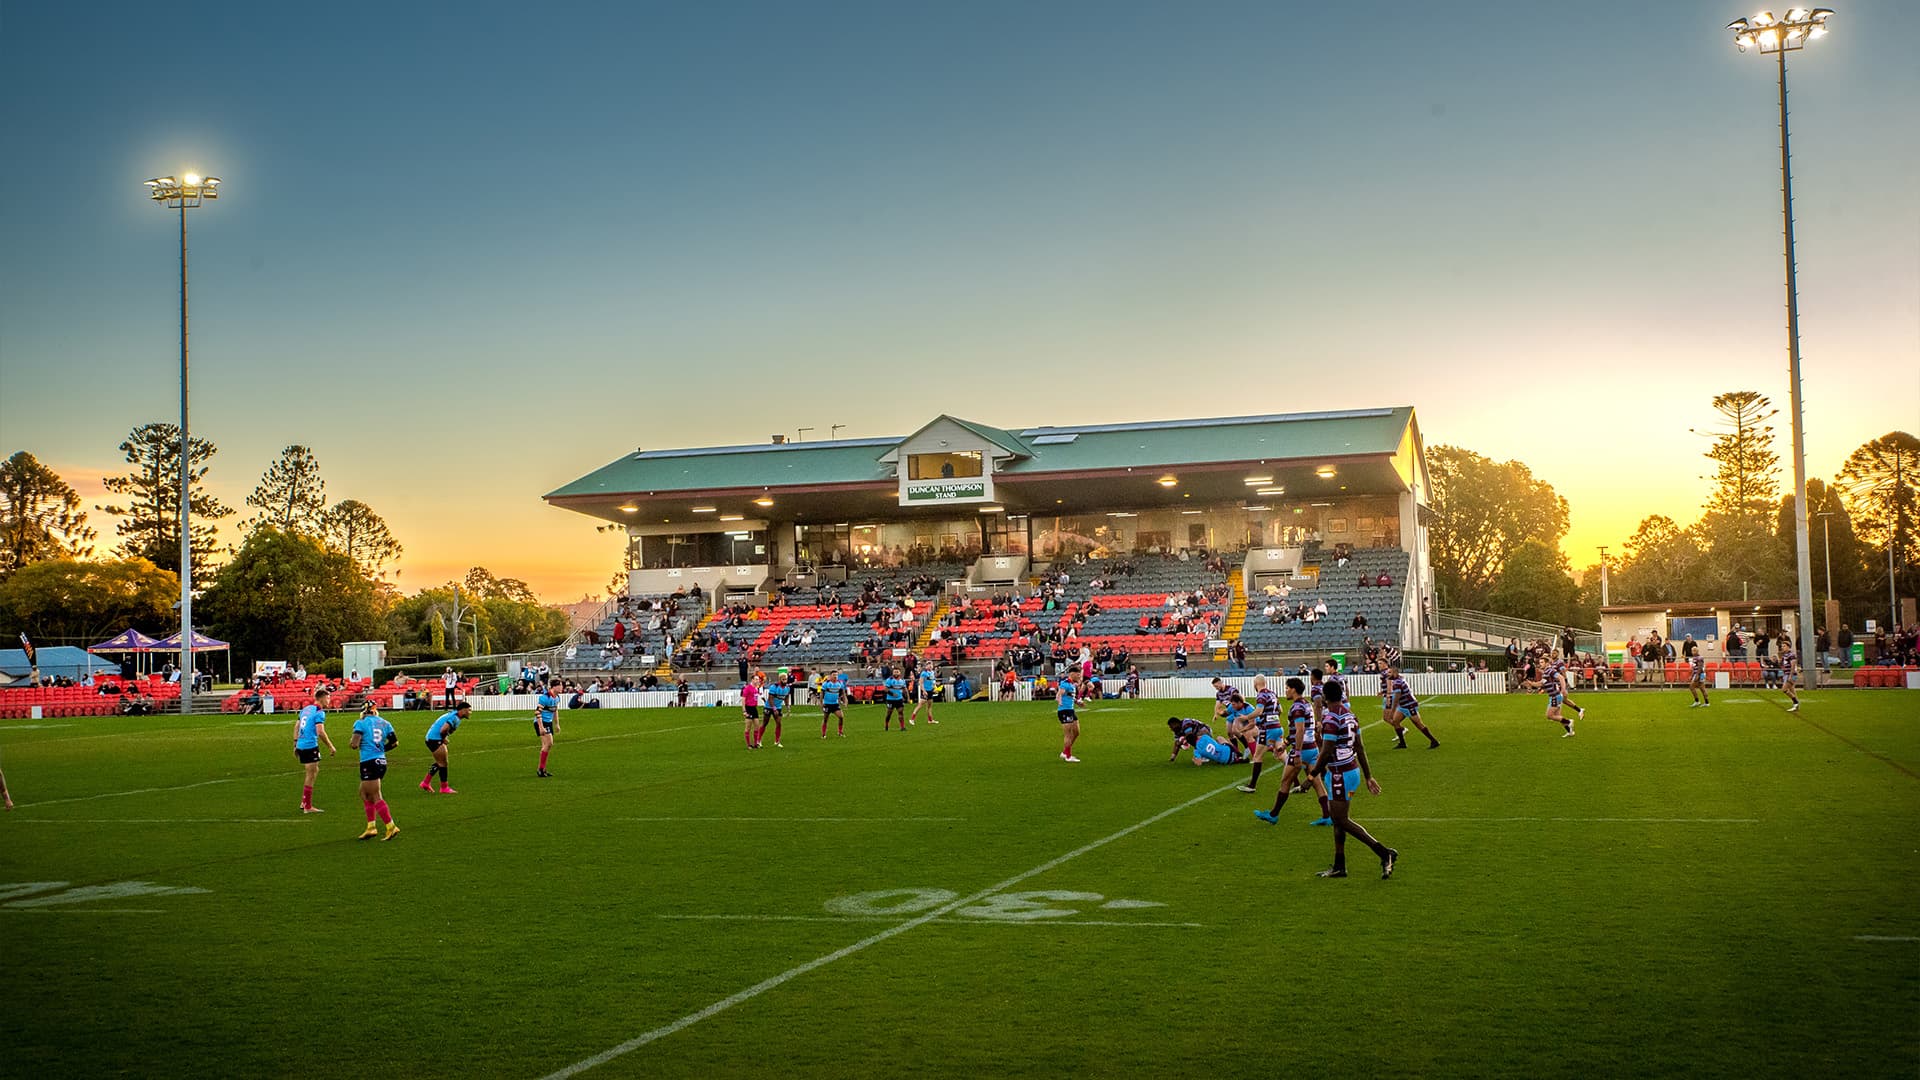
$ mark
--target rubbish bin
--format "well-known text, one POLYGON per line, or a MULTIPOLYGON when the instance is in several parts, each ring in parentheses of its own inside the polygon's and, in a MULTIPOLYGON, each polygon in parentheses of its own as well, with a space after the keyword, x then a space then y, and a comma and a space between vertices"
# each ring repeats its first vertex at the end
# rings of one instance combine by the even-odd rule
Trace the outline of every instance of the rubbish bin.
POLYGON ((1850 649, 1848 661, 1851 666, 1859 667, 1865 665, 1864 648, 1864 642, 1855 642, 1850 649))
POLYGON ((1334 652, 1329 656, 1337 664, 1338 668, 1341 672, 1346 672, 1348 668, 1346 661, 1346 654, 1343 652, 1334 652))

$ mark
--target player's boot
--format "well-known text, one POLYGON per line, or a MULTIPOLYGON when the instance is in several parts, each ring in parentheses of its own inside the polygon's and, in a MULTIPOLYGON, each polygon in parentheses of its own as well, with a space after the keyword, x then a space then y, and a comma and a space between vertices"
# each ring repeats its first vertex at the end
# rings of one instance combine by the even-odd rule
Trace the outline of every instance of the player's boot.
POLYGON ((432 793, 433 789, 431 784, 430 779, 423 779, 419 786, 420 790, 432 793))
POLYGON ((400 831, 396 823, 388 822, 386 834, 381 837, 382 841, 387 841, 395 838, 400 831))
POLYGON ((1256 793, 1256 788, 1249 784, 1242 784, 1237 787, 1236 790, 1243 793, 1256 793))
POLYGON ((1269 811, 1254 811, 1254 816, 1258 819, 1269 824, 1277 824, 1277 815, 1269 811))
POLYGON ((1398 853, 1396 849, 1389 848, 1382 860, 1382 880, 1391 878, 1397 861, 1398 853))
POLYGON ((1344 878, 1348 876, 1346 870, 1342 868, 1328 868, 1317 873, 1315 876, 1321 878, 1344 878))
POLYGON ((442 785, 439 789, 438 794, 449 795, 458 794, 457 790, 451 788, 451 787, 442 785))
POLYGON ((1328 816, 1324 816, 1309 822, 1314 826, 1332 826, 1332 819, 1328 816))
POLYGON ((356 839, 363 840, 374 838, 378 832, 378 826, 377 822, 369 821, 364 830, 356 839))
POLYGON ((302 813, 324 813, 325 811, 317 807, 311 805, 302 807, 302 813))

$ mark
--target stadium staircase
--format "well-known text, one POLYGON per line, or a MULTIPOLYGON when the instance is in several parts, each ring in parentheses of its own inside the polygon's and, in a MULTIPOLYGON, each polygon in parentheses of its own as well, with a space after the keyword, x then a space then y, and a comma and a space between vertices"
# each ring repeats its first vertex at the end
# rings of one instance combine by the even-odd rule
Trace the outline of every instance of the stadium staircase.
POLYGON ((916 655, 925 655, 930 645, 933 633, 939 628, 941 620, 949 613, 951 607, 948 597, 942 593, 930 615, 915 637, 912 649, 916 655))
MULTIPOLYGON (((1230 593, 1229 607, 1219 637, 1230 642, 1239 637, 1245 622, 1247 606, 1247 598, 1238 574, 1228 577, 1230 593)), ((1228 650, 1224 648, 1214 650, 1213 659, 1217 662, 1229 660, 1228 650)))
POLYGON ((705 615, 692 626, 685 635, 675 641, 673 650, 661 657, 653 672, 655 676, 664 682, 670 683, 674 676, 672 657, 687 648, 695 635, 706 629, 719 613, 717 609, 707 611, 705 615))

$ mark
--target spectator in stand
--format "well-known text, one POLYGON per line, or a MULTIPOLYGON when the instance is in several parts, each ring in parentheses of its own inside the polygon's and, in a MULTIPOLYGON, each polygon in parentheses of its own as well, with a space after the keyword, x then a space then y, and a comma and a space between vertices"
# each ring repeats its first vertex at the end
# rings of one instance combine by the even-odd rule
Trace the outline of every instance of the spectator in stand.
POLYGON ((1173 665, 1176 669, 1185 670, 1187 665, 1187 643, 1183 641, 1175 641, 1173 645, 1173 665))
POLYGON ((1843 622, 1842 626, 1838 635, 1838 642, 1841 662, 1847 664, 1851 663, 1852 652, 1855 641, 1854 635, 1849 624, 1843 622))
POLYGON ((1365 630, 1369 628, 1369 624, 1364 614, 1356 614, 1351 624, 1351 628, 1361 630, 1365 630))
POLYGON ((1394 583, 1393 578, 1388 573, 1380 573, 1374 582, 1377 587, 1391 587, 1394 583))

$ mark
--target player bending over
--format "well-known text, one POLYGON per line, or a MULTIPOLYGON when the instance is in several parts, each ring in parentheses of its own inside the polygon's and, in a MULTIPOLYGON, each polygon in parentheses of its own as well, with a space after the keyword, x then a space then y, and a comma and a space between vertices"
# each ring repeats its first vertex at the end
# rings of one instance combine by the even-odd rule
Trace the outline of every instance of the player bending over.
POLYGON ((470 715, 470 704, 464 700, 454 702, 448 712, 442 715, 431 724, 425 736, 425 744, 434 762, 429 768, 419 788, 430 793, 434 792, 433 781, 438 776, 440 794, 458 794, 457 790, 450 788, 447 744, 451 736, 470 715))
POLYGON ((1372 777, 1358 723, 1346 704, 1343 684, 1329 682, 1323 690, 1324 710, 1320 728, 1319 756, 1313 768, 1313 775, 1324 778, 1327 785, 1328 806, 1334 830, 1334 854, 1332 866, 1316 875, 1323 878, 1343 878, 1347 876, 1345 864, 1345 838, 1350 835, 1364 844, 1380 859, 1382 879, 1391 878, 1399 852, 1379 842, 1349 816, 1352 796, 1363 786, 1376 796, 1381 790, 1377 781, 1372 777))
POLYGON ((1169 717, 1166 723, 1174 737, 1173 748, 1169 758, 1169 762, 1176 760, 1183 751, 1192 751, 1199 743, 1200 738, 1204 736, 1211 739, 1211 730, 1209 725, 1198 720, 1189 718, 1169 717))

